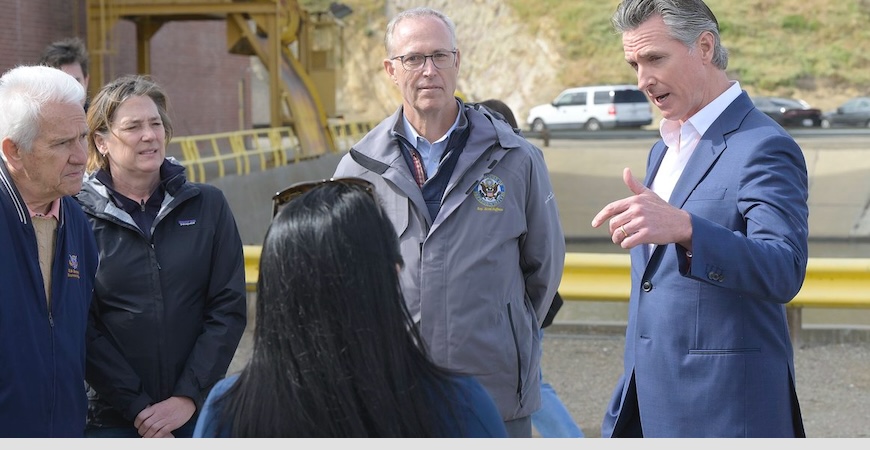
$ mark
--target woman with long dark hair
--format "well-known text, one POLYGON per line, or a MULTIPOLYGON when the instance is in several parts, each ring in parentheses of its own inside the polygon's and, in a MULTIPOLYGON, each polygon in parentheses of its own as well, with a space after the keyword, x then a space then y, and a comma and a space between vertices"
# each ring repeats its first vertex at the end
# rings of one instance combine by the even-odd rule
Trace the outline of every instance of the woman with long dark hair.
POLYGON ((377 203, 372 185, 362 179, 338 179, 295 185, 275 195, 274 218, 263 245, 257 291, 256 320, 253 355, 241 373, 219 382, 209 395, 195 430, 196 437, 507 437, 502 420, 490 396, 474 378, 451 373, 431 362, 403 300, 398 277, 402 262, 394 228, 377 203))

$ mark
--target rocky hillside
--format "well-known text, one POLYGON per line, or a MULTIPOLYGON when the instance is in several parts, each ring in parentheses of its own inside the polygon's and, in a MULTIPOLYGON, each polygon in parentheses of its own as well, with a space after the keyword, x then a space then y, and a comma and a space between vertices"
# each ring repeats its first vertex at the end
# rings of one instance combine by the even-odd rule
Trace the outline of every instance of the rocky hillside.
POLYGON ((455 21, 459 46, 462 52, 458 89, 471 101, 499 98, 506 102, 517 114, 518 120, 523 121, 530 106, 546 101, 559 91, 558 72, 560 57, 553 45, 554 37, 544 32, 532 36, 526 26, 518 21, 511 8, 502 0, 465 0, 461 1, 439 0, 427 1, 401 0, 392 2, 385 8, 382 2, 363 1, 347 2, 356 12, 348 18, 348 26, 344 29, 345 53, 344 86, 339 91, 338 104, 343 106, 347 118, 377 119, 391 114, 401 102, 398 89, 385 74, 382 61, 385 56, 383 36, 388 18, 397 11, 420 5, 427 5, 443 11, 455 21), (366 9, 372 3, 381 4, 380 8, 366 9))

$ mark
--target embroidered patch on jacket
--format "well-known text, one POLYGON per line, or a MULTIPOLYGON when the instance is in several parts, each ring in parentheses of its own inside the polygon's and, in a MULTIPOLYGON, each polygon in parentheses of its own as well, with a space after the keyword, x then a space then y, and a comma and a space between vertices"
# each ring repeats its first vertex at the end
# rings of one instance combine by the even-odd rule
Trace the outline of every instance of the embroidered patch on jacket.
POLYGON ((496 176, 488 173, 478 184, 474 191, 474 196, 483 207, 477 209, 488 211, 501 211, 504 209, 496 207, 505 199, 505 187, 503 182, 496 176))
POLYGON ((68 278, 73 278, 80 279, 79 265, 77 255, 69 254, 68 257, 68 278))
POLYGON ((179 225, 183 227, 186 226, 191 226, 196 224, 196 219, 187 219, 185 220, 180 220, 178 221, 179 225))

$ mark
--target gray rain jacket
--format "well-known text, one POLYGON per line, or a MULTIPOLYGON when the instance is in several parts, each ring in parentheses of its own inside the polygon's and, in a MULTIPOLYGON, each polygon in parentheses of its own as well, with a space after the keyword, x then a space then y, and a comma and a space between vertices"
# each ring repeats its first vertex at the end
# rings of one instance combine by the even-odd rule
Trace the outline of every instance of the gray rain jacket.
POLYGON ((375 193, 397 230, 405 265, 401 277, 404 297, 435 362, 448 368, 475 376, 493 397, 505 421, 529 416, 540 407, 540 370, 541 346, 539 329, 561 281, 566 245, 543 153, 483 107, 460 103, 461 112, 455 135, 471 129, 463 146, 446 150, 461 152, 443 195, 439 212, 433 221, 400 147, 403 133, 402 108, 374 128, 341 159, 334 177, 360 177, 375 183, 375 193))

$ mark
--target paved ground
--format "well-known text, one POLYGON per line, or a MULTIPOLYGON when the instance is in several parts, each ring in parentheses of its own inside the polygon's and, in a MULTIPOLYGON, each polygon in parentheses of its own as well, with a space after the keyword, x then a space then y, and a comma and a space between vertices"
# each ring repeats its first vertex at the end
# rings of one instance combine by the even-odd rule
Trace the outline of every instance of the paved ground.
MULTIPOLYGON (((809 437, 824 438, 870 438, 870 345, 858 343, 846 344, 812 344, 795 350, 797 393, 801 404, 805 428, 809 437)), ((576 334, 570 325, 558 330, 556 325, 545 334, 543 369, 544 376, 554 387, 587 437, 600 437, 600 425, 614 386, 622 370, 623 336, 615 334, 576 334)))

